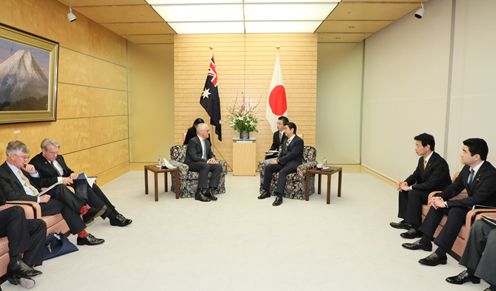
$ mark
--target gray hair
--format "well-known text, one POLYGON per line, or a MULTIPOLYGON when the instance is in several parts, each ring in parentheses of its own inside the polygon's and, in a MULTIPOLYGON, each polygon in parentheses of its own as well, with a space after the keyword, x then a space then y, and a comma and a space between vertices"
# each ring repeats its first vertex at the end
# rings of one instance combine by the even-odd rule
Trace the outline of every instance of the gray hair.
POLYGON ((29 153, 29 149, 27 145, 22 142, 18 140, 14 140, 16 141, 11 141, 7 144, 6 151, 8 157, 10 157, 14 155, 16 155, 22 152, 27 154, 29 153))
POLYGON ((202 130, 204 130, 208 129, 208 125, 205 123, 199 123, 196 128, 197 133, 198 133, 202 130))
POLYGON ((58 148, 60 147, 60 144, 55 140, 50 138, 46 138, 44 139, 43 139, 40 145, 41 148, 45 150, 48 150, 48 146, 52 145, 58 148))

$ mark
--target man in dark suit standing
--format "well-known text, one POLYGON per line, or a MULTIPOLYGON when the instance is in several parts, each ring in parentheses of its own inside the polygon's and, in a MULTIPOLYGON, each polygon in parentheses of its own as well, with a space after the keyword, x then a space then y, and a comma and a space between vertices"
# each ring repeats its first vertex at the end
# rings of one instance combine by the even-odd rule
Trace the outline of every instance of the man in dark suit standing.
POLYGON ((429 201, 430 209, 423 223, 420 228, 423 234, 422 238, 418 241, 413 243, 405 243, 401 246, 413 250, 421 249, 429 251, 433 248, 431 243, 435 231, 443 216, 447 214, 447 220, 442 230, 434 241, 438 247, 434 253, 418 261, 424 265, 435 266, 441 264, 446 264, 447 260, 446 254, 452 247, 461 228, 465 222, 467 212, 475 205, 481 205, 496 206, 496 169, 486 160, 488 152, 488 148, 487 144, 483 139, 477 138, 471 138, 464 141, 461 156, 461 161, 465 165, 455 181, 443 191, 439 193, 429 201), (448 200, 460 193, 463 189, 467 189, 468 197, 463 199, 455 200, 448 200))
MULTIPOLYGON (((34 281, 30 278, 43 273, 33 268, 33 266, 37 266, 42 264, 43 251, 45 246, 46 230, 46 225, 44 221, 40 219, 26 219, 24 211, 20 206, 13 206, 0 211, 0 237, 7 236, 9 243, 9 256, 10 260, 7 269, 7 275, 10 282, 16 285, 19 284, 24 287, 28 287, 34 285, 34 281)), ((0 205, 4 205, 6 201, 4 195, 0 192, 0 205)))
POLYGON ((214 195, 214 190, 218 187, 222 170, 222 168, 218 163, 214 154, 211 149, 210 141, 208 141, 209 133, 209 129, 208 125, 204 123, 197 124, 197 136, 193 138, 188 142, 185 160, 185 163, 189 166, 189 170, 195 172, 199 172, 198 184, 198 188, 195 194, 195 199, 204 202, 215 201, 218 199, 214 195), (210 180, 208 176, 211 172, 210 180))
POLYGON ((271 183, 273 173, 279 172, 279 175, 277 183, 276 198, 272 206, 280 206, 283 202, 284 191, 288 174, 296 172, 297 168, 303 161, 304 140, 296 135, 297 128, 295 123, 289 122, 285 127, 285 133, 287 140, 283 146, 280 156, 265 167, 264 174, 264 179, 262 187, 264 191, 257 199, 263 199, 271 197, 270 190, 270 181, 271 183))
POLYGON ((284 133, 285 126, 287 125, 289 121, 287 117, 285 116, 279 116, 276 125, 278 130, 274 132, 272 144, 269 150, 270 151, 279 151, 276 153, 270 153, 266 154, 265 159, 269 159, 277 157, 279 153, 281 150, 282 145, 284 145, 287 139, 286 135, 284 133))
POLYGON ((398 217, 404 219, 398 223, 392 221, 390 225, 395 228, 407 229, 408 231, 401 234, 402 237, 410 239, 411 238, 421 237, 422 233, 418 229, 421 224, 421 217, 422 205, 427 203, 429 192, 444 190, 451 182, 448 163, 439 155, 435 151, 435 141, 433 136, 427 133, 423 133, 414 137, 415 143, 415 151, 419 158, 417 167, 413 173, 404 181, 398 182, 397 187, 399 191, 399 200, 398 217))
POLYGON ((37 170, 40 175, 41 183, 41 187, 48 187, 54 183, 61 182, 65 185, 74 185, 77 180, 80 184, 75 188, 78 192, 81 188, 86 195, 87 201, 91 208, 85 216, 86 223, 90 222, 94 216, 101 216, 102 219, 109 218, 111 226, 126 226, 132 223, 132 220, 128 219, 118 212, 115 207, 95 182, 90 188, 86 179, 78 179, 78 174, 68 167, 63 156, 59 154, 60 144, 56 141, 49 138, 44 138, 40 145, 42 152, 32 158, 30 162, 37 170))
POLYGON ((102 244, 104 240, 95 237, 86 231, 86 227, 80 216, 86 208, 84 202, 78 198, 64 185, 57 185, 46 194, 42 195, 39 194, 41 181, 39 175, 34 166, 27 163, 29 156, 29 150, 27 146, 20 141, 12 141, 8 143, 6 150, 8 160, 0 166, 0 190, 5 196, 6 200, 21 200, 39 202, 43 216, 49 215, 53 215, 61 213, 68 225, 72 234, 78 234, 77 245, 95 245, 102 244))
POLYGON ((496 291, 496 224, 496 220, 493 222, 482 219, 475 221, 471 228, 470 235, 463 255, 460 260, 460 264, 468 268, 457 275, 446 278, 446 281, 450 283, 459 285, 470 281, 473 283, 478 284, 481 278, 487 281, 491 286, 484 291, 496 291))

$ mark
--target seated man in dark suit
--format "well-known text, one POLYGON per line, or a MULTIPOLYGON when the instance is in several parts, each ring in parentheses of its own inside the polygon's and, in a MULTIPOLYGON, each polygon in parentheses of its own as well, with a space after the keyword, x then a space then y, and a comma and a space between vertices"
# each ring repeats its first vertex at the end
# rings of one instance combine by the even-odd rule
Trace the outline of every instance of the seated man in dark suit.
POLYGON ((488 148, 487 144, 483 139, 477 138, 471 138, 464 141, 461 156, 461 161, 465 165, 454 182, 444 190, 429 201, 430 209, 420 228, 423 234, 422 238, 418 241, 413 243, 405 243, 401 246, 413 250, 422 249, 428 251, 432 250, 432 241, 435 231, 444 215, 447 214, 447 221, 435 241, 438 247, 435 252, 418 262, 424 265, 434 266, 447 263, 447 252, 451 250, 461 228, 465 224, 467 212, 475 205, 479 205, 496 206, 496 169, 486 160, 488 152, 488 148), (448 200, 459 194, 463 189, 467 189, 468 197, 463 199, 455 200, 448 200))
POLYGON ((85 203, 77 197, 64 185, 57 185, 44 195, 39 194, 41 181, 35 167, 27 163, 29 156, 29 150, 27 146, 20 141, 12 141, 8 143, 6 150, 8 160, 0 166, 0 192, 2 192, 7 200, 21 200, 37 202, 40 204, 42 216, 53 215, 61 213, 68 225, 72 234, 78 234, 77 245, 97 245, 103 243, 104 239, 99 239, 90 234, 85 230, 86 226, 80 216, 87 210, 85 203))
POLYGON ((209 133, 209 129, 208 125, 204 123, 197 124, 197 136, 193 137, 188 143, 186 152, 185 163, 189 166, 189 170, 195 172, 199 172, 198 184, 198 188, 195 194, 195 199, 204 202, 215 201, 218 199, 214 195, 214 190, 218 187, 222 170, 222 168, 218 163, 214 154, 211 149, 210 141, 208 141, 209 133), (210 181, 208 176, 210 172, 211 174, 210 181))
POLYGON ((281 150, 282 145, 286 142, 287 138, 284 132, 285 127, 288 123, 289 122, 288 118, 284 116, 279 116, 276 125, 278 130, 274 132, 273 137, 273 141, 269 151, 276 151, 278 152, 270 153, 266 154, 265 159, 269 159, 277 157, 279 153, 281 150))
POLYGON ((496 291, 496 225, 482 219, 476 221, 472 226, 466 247, 463 255, 460 261, 460 264, 468 268, 456 276, 446 278, 447 282, 460 285, 470 281, 473 283, 478 284, 481 278, 487 281, 491 286, 484 291, 496 291))
MULTIPOLYGON (((0 211, 0 237, 7 236, 9 243, 9 253, 10 261, 7 268, 7 276, 10 282, 15 285, 19 284, 24 287, 32 287, 35 281, 30 278, 43 273, 33 268, 33 266, 37 266, 42 264, 43 252, 45 244, 46 232, 46 225, 44 221, 39 219, 26 219, 24 211, 20 206, 14 206, 0 211)), ((0 205, 4 205, 6 201, 2 193, 0 193, 0 205)))
MULTIPOLYGON (((40 175, 42 187, 48 187, 54 183, 61 182, 65 185, 72 185, 79 175, 68 167, 63 156, 59 154, 60 144, 56 141, 49 138, 45 138, 40 145, 42 152, 32 158, 30 162, 37 170, 40 175)), ((128 219, 118 212, 115 207, 95 182, 90 188, 84 179, 81 186, 75 187, 77 192, 82 187, 86 195, 88 204, 92 207, 84 217, 86 223, 90 222, 94 216, 101 216, 102 219, 109 218, 110 224, 114 226, 125 226, 131 224, 132 220, 128 219)))
POLYGON ((421 224, 421 217, 422 205, 427 203, 428 196, 431 192, 444 190, 451 182, 448 164, 440 155, 434 152, 435 146, 435 141, 433 136, 427 133, 423 133, 414 137, 416 145, 415 151, 419 158, 417 167, 413 173, 404 181, 397 184, 397 189, 400 190, 398 200, 399 204, 398 217, 403 218, 400 223, 391 222, 390 225, 395 228, 401 228, 409 230, 401 235, 402 237, 410 239, 411 238, 421 237, 422 233, 418 229, 421 224))
POLYGON ((280 156, 275 160, 271 161, 271 163, 265 167, 264 174, 264 179, 262 187, 264 191, 257 199, 263 199, 271 197, 270 190, 270 181, 271 183, 273 173, 279 172, 279 177, 277 183, 276 198, 272 206, 280 206, 283 202, 284 191, 288 174, 296 172, 299 165, 302 164, 303 159, 304 141, 296 135, 297 128, 295 123, 289 122, 285 127, 285 133, 287 140, 283 146, 280 156))

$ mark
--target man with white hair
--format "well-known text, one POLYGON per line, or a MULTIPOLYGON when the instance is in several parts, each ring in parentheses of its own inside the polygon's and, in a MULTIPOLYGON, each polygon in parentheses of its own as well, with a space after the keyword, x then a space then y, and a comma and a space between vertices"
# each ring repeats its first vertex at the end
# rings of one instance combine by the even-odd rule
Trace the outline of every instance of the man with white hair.
POLYGON ((218 187, 222 168, 218 163, 215 156, 212 152, 210 142, 208 141, 209 133, 209 129, 208 125, 204 123, 197 124, 197 136, 193 138, 188 142, 185 160, 185 162, 189 167, 189 171, 199 172, 198 184, 198 188, 195 194, 195 199, 204 202, 215 201, 218 199, 214 195, 214 193, 218 187), (208 176, 211 172, 210 180, 208 176))
POLYGON ((112 226, 118 226, 122 227, 131 224, 132 220, 125 217, 117 211, 115 207, 95 182, 90 188, 86 180, 77 179, 79 175, 68 167, 63 156, 59 154, 60 144, 52 138, 44 138, 41 143, 41 153, 32 158, 30 162, 38 171, 40 175, 42 187, 47 187, 55 183, 60 182, 66 185, 73 185, 77 194, 79 190, 85 193, 82 195, 91 207, 87 214, 83 217, 86 223, 92 221, 94 217, 99 216, 103 219, 108 218, 112 226), (76 180, 81 182, 76 186, 76 180))
POLYGON ((80 216, 87 210, 87 206, 82 200, 78 198, 64 185, 58 185, 53 188, 46 194, 40 196, 40 181, 39 174, 34 166, 28 163, 29 155, 29 148, 22 142, 17 140, 9 142, 6 149, 7 159, 0 167, 0 190, 5 197, 7 201, 17 200, 38 202, 41 208, 42 216, 53 215, 61 213, 68 225, 71 233, 78 235, 77 242, 78 245, 95 245, 102 244, 104 240, 95 237, 86 231, 86 226, 80 216))

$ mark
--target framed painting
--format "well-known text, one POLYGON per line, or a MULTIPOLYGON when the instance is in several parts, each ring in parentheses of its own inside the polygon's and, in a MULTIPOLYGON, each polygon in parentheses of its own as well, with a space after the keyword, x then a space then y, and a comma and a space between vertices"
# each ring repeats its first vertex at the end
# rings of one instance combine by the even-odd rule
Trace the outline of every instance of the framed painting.
POLYGON ((56 42, 1 24, 0 25, 0 124, 25 122, 46 121, 56 121, 57 72, 58 66, 58 52, 59 46, 56 42))

